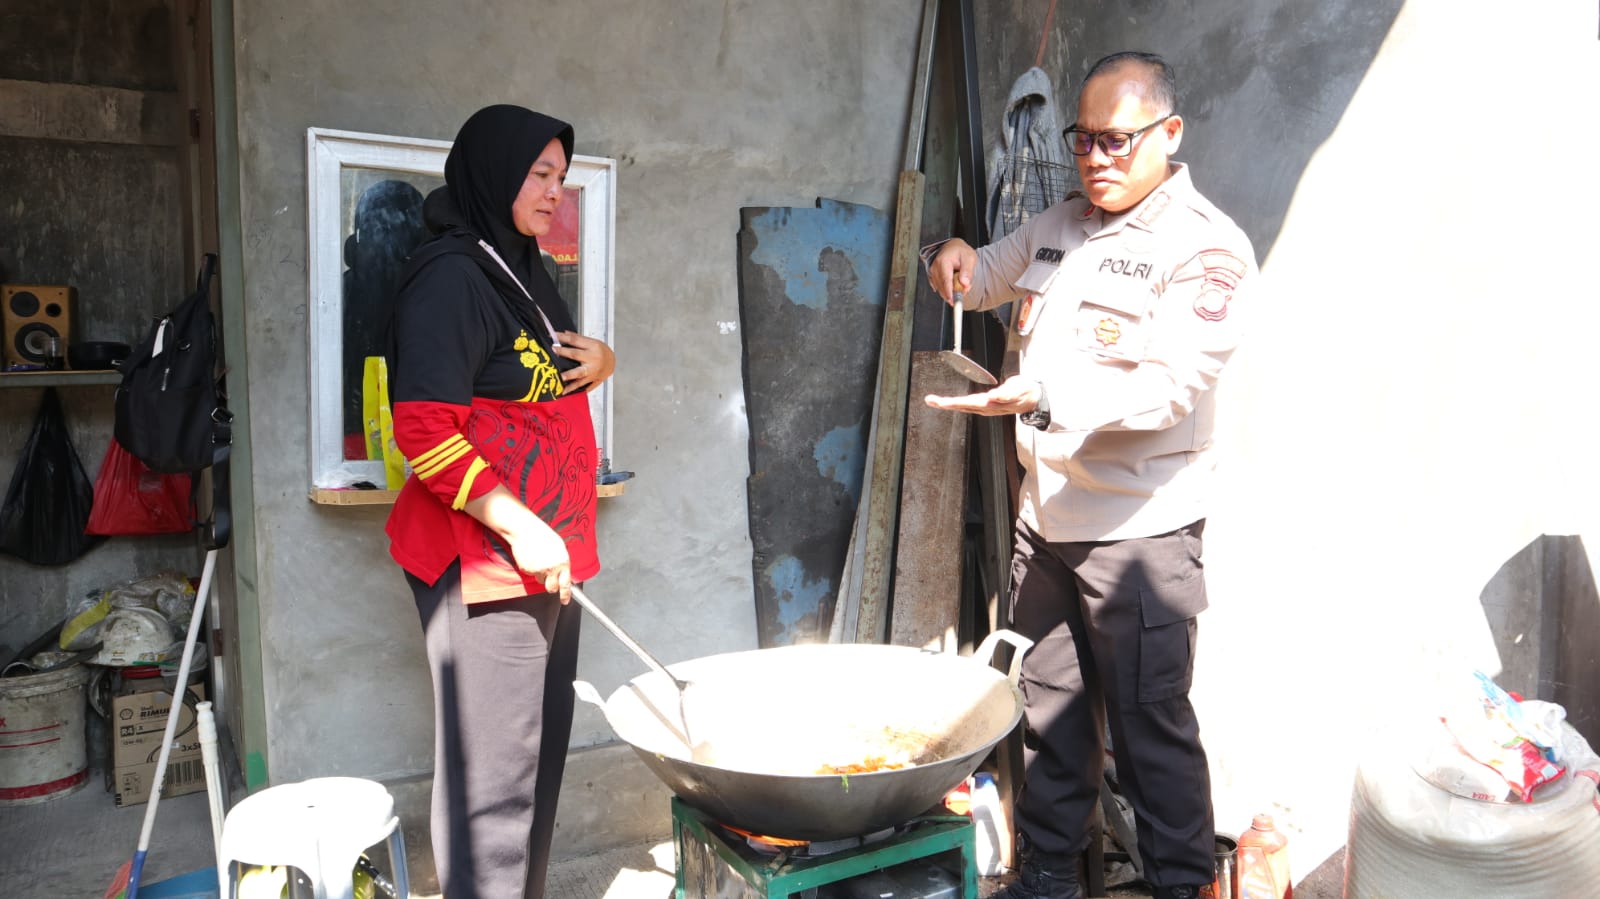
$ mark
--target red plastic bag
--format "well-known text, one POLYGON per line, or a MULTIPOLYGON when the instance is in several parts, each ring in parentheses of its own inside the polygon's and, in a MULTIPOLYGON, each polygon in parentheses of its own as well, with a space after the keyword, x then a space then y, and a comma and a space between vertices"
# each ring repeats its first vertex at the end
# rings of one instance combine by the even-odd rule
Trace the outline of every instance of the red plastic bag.
POLYGON ((187 474, 156 474, 113 439, 109 444, 95 481, 91 513, 85 530, 88 534, 111 535, 141 535, 187 532, 195 527, 191 513, 192 478, 187 474))

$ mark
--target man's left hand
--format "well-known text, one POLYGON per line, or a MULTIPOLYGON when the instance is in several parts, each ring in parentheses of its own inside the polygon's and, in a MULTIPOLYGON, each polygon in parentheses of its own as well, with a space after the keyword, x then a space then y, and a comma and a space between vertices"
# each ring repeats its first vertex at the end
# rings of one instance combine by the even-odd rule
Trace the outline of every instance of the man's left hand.
POLYGON ((576 360, 581 364, 562 373, 562 378, 569 391, 593 387, 612 375, 616 366, 615 355, 611 348, 603 341, 570 331, 562 331, 557 335, 562 345, 555 348, 555 353, 565 358, 576 360))
POLYGON ((1033 410, 1039 402, 1040 388, 1037 381, 1020 376, 1013 376, 986 392, 957 396, 926 395, 925 402, 930 407, 987 416, 1022 414, 1033 410))

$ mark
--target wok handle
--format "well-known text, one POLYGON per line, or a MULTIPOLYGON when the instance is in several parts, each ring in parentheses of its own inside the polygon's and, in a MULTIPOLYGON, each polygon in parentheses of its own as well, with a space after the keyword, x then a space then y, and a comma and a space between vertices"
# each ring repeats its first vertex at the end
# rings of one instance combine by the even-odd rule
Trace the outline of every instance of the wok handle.
POLYGON ((1010 644, 1017 650, 1012 657, 1007 676, 1012 685, 1017 685, 1019 676, 1021 661, 1025 653, 1034 645, 1034 641, 1012 631, 1003 629, 990 633, 980 645, 974 654, 974 658, 986 664, 992 663, 996 646, 1001 640, 1010 644))
POLYGON ((596 688, 587 681, 579 680, 574 680, 573 685, 575 693, 578 699, 596 706, 605 710, 605 701, 596 688))

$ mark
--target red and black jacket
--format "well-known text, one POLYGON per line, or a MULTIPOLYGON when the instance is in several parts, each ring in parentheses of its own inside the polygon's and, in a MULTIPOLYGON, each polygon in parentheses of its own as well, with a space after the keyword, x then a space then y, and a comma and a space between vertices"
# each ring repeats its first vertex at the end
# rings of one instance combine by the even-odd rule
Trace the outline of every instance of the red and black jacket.
MULTIPOLYGON (((542 585, 520 574, 505 543, 462 510, 466 503, 503 484, 565 539, 575 582, 599 573, 595 528, 597 447, 586 394, 567 391, 559 372, 576 364, 553 353, 554 331, 574 330, 570 314, 560 302, 536 304, 469 231, 454 228, 423 245, 411 258, 396 299, 390 339, 389 366, 396 443, 412 469, 387 523, 392 555, 405 570, 432 585, 456 558, 461 559, 463 596, 468 603, 543 593, 542 585)), ((534 296, 558 296, 548 282, 534 296)), ((549 279, 537 266, 532 277, 549 279)))

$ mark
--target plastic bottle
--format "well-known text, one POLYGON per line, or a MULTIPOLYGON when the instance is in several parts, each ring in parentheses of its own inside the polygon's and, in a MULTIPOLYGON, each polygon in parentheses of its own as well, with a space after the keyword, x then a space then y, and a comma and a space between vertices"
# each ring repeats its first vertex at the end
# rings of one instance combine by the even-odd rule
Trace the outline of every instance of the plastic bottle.
POLYGON ((1292 899, 1286 836, 1277 830, 1270 814, 1256 814, 1251 827, 1238 838, 1237 870, 1239 899, 1292 899))
POLYGON ((975 828, 975 848, 979 876, 991 877, 999 875, 1005 869, 1002 863, 1003 845, 1001 832, 1005 819, 1001 805, 998 787, 993 775, 980 771, 971 778, 971 815, 975 828))

